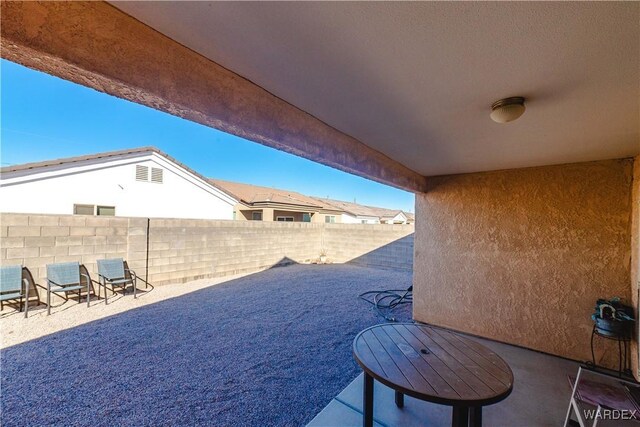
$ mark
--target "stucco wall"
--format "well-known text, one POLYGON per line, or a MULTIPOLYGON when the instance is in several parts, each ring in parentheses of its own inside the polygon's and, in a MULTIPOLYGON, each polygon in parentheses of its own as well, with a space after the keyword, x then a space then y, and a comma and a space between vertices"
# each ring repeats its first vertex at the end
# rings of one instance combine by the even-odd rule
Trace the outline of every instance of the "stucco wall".
MULTIPOLYGON (((638 319, 638 303, 640 279, 640 156, 636 156, 634 160, 633 173, 632 196, 631 243, 631 295, 636 311, 636 316, 638 319)), ((636 378, 640 378, 638 339, 640 332, 636 323, 636 339, 633 344, 631 357, 632 363, 632 370, 635 374, 636 378)))
MULTIPOLYGON (((416 196, 416 209, 419 220, 416 224, 414 270, 414 315, 415 319, 579 360, 590 360, 589 340, 592 326, 591 315, 596 298, 618 296, 628 300, 631 296, 629 283, 630 231, 632 162, 628 160, 606 161, 431 178, 428 192, 416 196)), ((607 346, 598 344, 597 358, 602 359, 607 346)), ((610 350, 604 360, 612 356, 610 350)))

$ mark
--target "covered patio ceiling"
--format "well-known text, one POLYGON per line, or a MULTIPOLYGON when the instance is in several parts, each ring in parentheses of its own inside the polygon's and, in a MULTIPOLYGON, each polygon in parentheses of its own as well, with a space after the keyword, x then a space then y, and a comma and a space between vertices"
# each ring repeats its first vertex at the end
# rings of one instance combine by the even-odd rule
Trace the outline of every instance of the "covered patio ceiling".
POLYGON ((270 146, 371 179, 411 191, 425 191, 427 176, 441 175, 627 157, 640 152, 640 3, 474 3, 444 2, 379 3, 140 2, 106 2, 68 3, 2 3, 2 56, 13 61, 270 146), (489 119, 491 102, 507 96, 526 96, 527 113, 515 122, 500 126, 489 119))
POLYGON ((262 3, 248 2, 180 3, 118 2, 110 3, 155 29, 254 82, 270 92, 419 173, 430 176, 625 157, 640 153, 640 4, 556 2, 547 3, 421 2, 340 2, 262 3), (492 101, 509 96, 526 96, 528 110, 523 118, 508 125, 498 125, 488 118, 492 101))

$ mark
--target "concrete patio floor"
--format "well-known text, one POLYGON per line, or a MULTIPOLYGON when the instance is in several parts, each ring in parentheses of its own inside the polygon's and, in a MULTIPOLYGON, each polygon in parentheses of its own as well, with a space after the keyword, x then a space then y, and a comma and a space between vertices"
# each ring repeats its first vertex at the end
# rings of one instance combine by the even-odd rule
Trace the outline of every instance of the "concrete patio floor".
MULTIPOLYGON (((514 388, 512 394, 502 402, 483 408, 483 425, 492 427, 513 426, 561 426, 564 421, 571 391, 568 384, 567 375, 577 373, 579 364, 568 360, 509 345, 478 338, 470 337, 495 351, 509 364, 514 374, 514 388)), ((451 426, 451 407, 439 405, 406 397, 404 408, 400 409, 395 406, 393 390, 375 381, 374 402, 374 419, 376 427, 396 427, 451 426)), ((315 427, 362 426, 362 403, 363 375, 361 374, 326 406, 307 426, 315 427)))

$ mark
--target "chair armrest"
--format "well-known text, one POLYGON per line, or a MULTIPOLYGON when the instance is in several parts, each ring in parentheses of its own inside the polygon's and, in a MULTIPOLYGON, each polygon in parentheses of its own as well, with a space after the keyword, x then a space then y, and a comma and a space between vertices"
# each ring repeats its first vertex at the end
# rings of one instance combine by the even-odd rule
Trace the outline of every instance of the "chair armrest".
POLYGON ((25 287, 25 294, 28 301, 29 292, 29 288, 30 288, 29 284, 29 280, 28 280, 25 278, 22 279, 22 280, 25 287))
POLYGON ((82 273, 80 273, 81 278, 83 275, 87 280, 87 288, 92 282, 92 281, 90 277, 89 276, 89 275, 82 273))
POLYGON ((137 274, 135 273, 136 272, 130 269, 125 269, 125 271, 128 271, 134 278, 137 277, 137 274))
POLYGON ((54 281, 47 278, 47 280, 46 278, 48 284, 50 285, 52 284, 59 287, 63 287, 63 286, 55 282, 54 281))

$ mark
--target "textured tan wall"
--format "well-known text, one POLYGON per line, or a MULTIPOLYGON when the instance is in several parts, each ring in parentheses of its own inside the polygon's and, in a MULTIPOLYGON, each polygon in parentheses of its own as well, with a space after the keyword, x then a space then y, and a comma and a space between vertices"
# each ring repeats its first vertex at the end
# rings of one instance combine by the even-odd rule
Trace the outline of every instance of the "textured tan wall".
MULTIPOLYGON (((294 262, 301 263, 317 261, 324 248, 330 262, 353 262, 360 265, 388 268, 410 269, 412 258, 412 240, 413 226, 325 224, 247 221, 166 219, 151 219, 149 230, 149 281, 153 284, 179 283, 195 279, 256 271, 280 264, 294 262), (410 237, 410 247, 406 241, 397 242, 406 236, 410 237)), ((147 222, 146 218, 99 217, 64 215, 4 214, 0 215, 0 265, 22 264, 30 268, 38 284, 46 285, 46 263, 77 261, 86 265, 93 279, 97 280, 96 259, 121 257, 127 260, 131 268, 144 278, 147 253, 147 222)))
MULTIPOLYGON (((631 245, 631 295, 636 312, 636 316, 638 319, 638 298, 640 275, 640 155, 634 158, 633 174, 632 195, 631 245)), ((632 370, 635 374, 640 380, 639 354, 638 343, 638 326, 636 323, 636 340, 633 342, 631 358, 632 362, 632 370)))
MULTIPOLYGON (((629 283, 630 230, 632 162, 628 160, 607 161, 431 178, 429 191, 416 197, 417 216, 414 263, 414 316, 416 320, 444 326, 554 354, 581 360, 590 359, 589 341, 592 325, 590 315, 597 297, 619 296, 628 300, 631 295, 629 283)), ((610 360, 611 351, 604 358, 610 360)), ((596 358, 603 357, 600 350, 596 358)))

